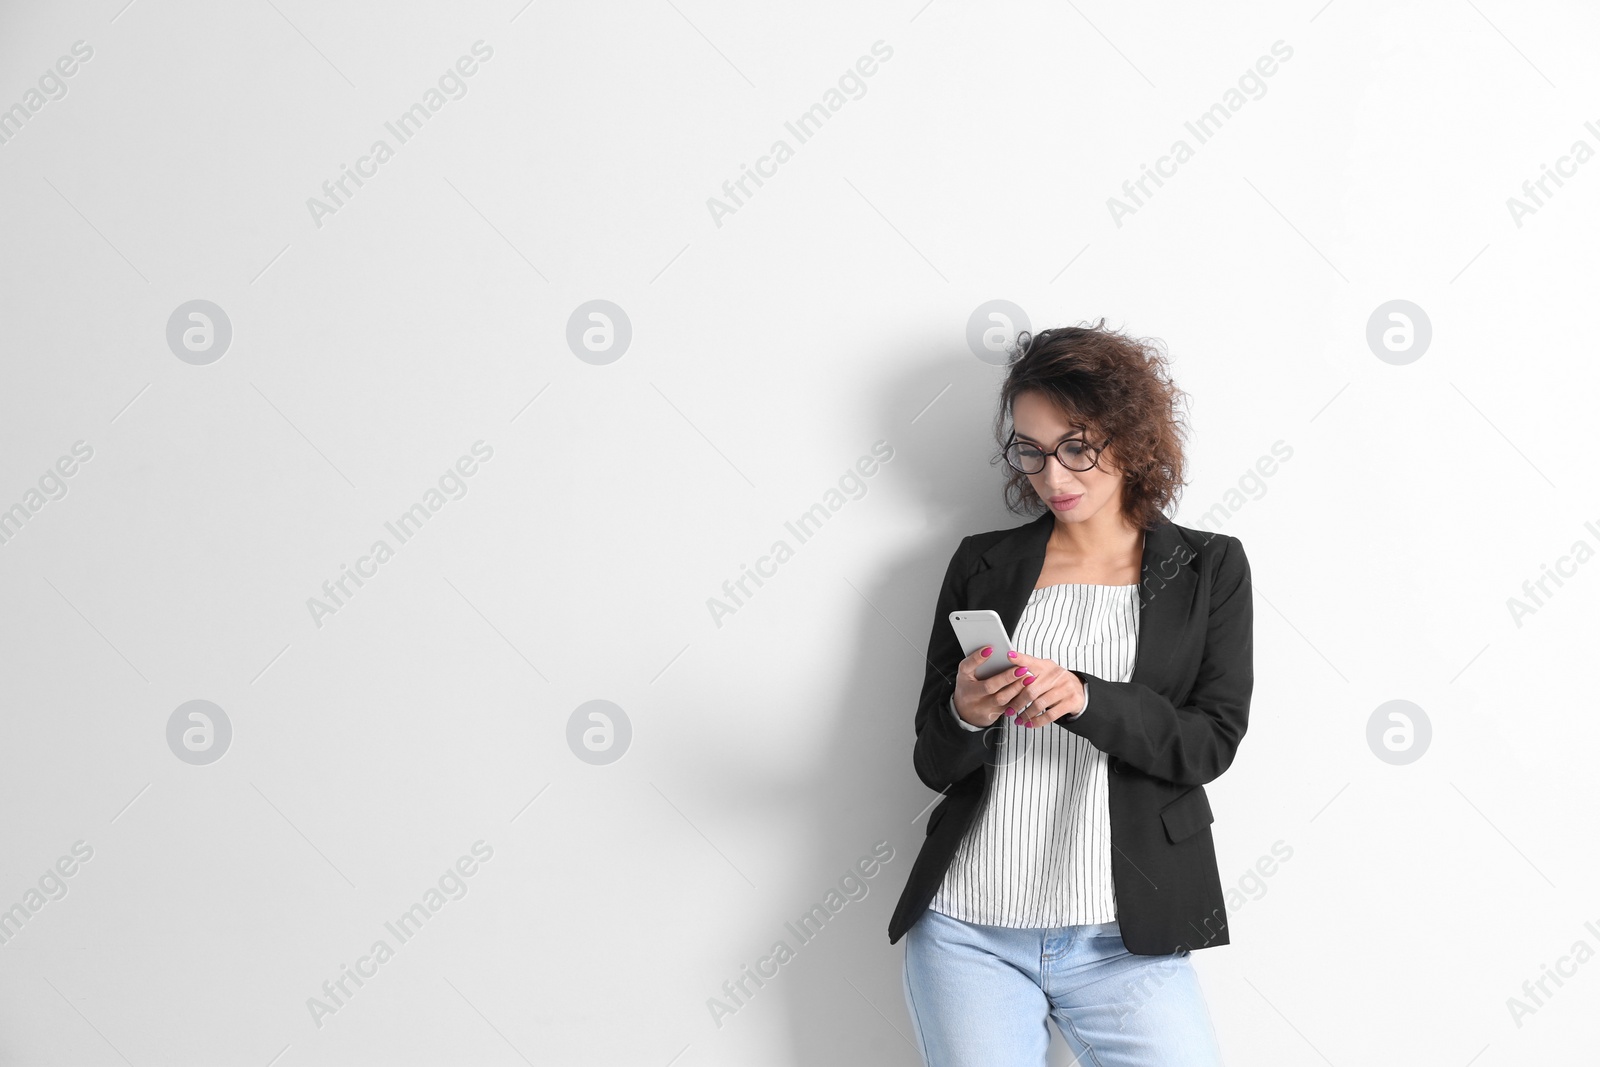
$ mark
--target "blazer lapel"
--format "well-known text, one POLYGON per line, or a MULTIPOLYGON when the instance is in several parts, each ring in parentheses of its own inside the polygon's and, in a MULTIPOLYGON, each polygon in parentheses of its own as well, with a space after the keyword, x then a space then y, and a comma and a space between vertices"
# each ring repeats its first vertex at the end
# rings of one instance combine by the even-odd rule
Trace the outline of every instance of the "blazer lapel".
POLYGON ((1054 523, 1054 513, 1046 512, 1033 521, 1014 529, 988 548, 979 558, 988 566, 969 577, 967 588, 967 603, 961 606, 966 610, 994 610, 999 614, 1007 634, 1014 636, 1017 623, 1042 570, 1046 545, 1054 523))
MULTIPOLYGON (((1146 533, 1141 562, 1139 636, 1133 680, 1165 694, 1176 682, 1170 670, 1171 657, 1189 617, 1198 583, 1194 562, 1198 555, 1181 539, 1172 523, 1165 521, 1146 533)), ((1033 521, 1018 527, 989 547, 979 558, 988 566, 969 577, 965 610, 995 610, 1009 633, 1014 636, 1018 622, 1042 570, 1046 545, 1055 523, 1054 513, 1046 512, 1033 521)))

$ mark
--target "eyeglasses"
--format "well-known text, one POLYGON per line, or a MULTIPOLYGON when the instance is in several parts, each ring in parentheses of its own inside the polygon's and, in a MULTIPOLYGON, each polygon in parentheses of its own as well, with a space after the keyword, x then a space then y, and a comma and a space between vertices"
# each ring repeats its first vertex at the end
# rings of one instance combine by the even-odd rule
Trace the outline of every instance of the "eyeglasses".
MULTIPOLYGON (((1054 455, 1063 466, 1070 470, 1081 472, 1096 468, 1101 453, 1112 438, 1108 437, 1097 446, 1088 445, 1085 439, 1080 437, 1063 440, 1054 451, 1054 455)), ((1017 440, 1014 434, 1004 451, 1004 457, 1012 468, 1026 475, 1038 474, 1045 469, 1047 453, 1035 445, 1017 440)))

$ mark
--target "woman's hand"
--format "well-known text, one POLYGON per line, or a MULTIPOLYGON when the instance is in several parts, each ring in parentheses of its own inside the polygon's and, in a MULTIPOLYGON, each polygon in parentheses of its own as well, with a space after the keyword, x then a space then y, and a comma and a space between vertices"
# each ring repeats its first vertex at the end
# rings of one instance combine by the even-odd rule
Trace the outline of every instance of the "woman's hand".
POLYGON ((1027 727, 1041 726, 1062 717, 1073 718, 1084 709, 1086 699, 1082 682, 1072 671, 1064 669, 1052 661, 1016 653, 1014 661, 1029 672, 1031 679, 1025 687, 1025 694, 1019 698, 1025 707, 1016 716, 1016 724, 1027 727))
POLYGON ((977 679, 975 672, 994 652, 994 646, 985 646, 962 660, 958 667, 954 699, 956 710, 962 719, 971 725, 985 727, 994 723, 1001 714, 1012 715, 1027 698, 1018 695, 1024 693, 1024 682, 1034 676, 1022 663, 1023 657, 1017 653, 1012 653, 1014 667, 985 679, 977 679))

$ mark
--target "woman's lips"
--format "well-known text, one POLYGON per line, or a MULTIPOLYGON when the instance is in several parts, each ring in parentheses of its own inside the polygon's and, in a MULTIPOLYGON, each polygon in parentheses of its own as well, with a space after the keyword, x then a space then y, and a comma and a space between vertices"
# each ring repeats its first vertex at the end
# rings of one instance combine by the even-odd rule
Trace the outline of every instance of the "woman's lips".
POLYGON ((1050 502, 1052 507, 1058 510, 1070 510, 1075 507, 1081 498, 1082 494, 1075 495, 1051 497, 1050 502))

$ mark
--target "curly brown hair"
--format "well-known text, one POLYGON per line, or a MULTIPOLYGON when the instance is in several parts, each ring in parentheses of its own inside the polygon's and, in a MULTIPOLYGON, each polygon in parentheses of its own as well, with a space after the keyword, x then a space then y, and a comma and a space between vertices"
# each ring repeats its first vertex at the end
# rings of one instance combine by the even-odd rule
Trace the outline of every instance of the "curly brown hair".
POLYGON ((1034 391, 1053 401, 1070 418, 1085 425, 1090 441, 1112 440, 1104 452, 1110 466, 1123 473, 1122 510, 1130 523, 1148 531, 1161 523, 1167 507, 1176 503, 1185 480, 1184 442, 1189 431, 1181 406, 1188 396, 1173 383, 1168 372, 1169 362, 1158 341, 1135 338, 1104 328, 1104 317, 1095 324, 1047 329, 1035 335, 1021 333, 1000 397, 993 430, 999 450, 994 458, 1006 471, 1005 495, 1007 507, 1016 514, 1036 514, 1046 509, 1025 475, 1006 464, 1003 453, 1011 434, 1010 420, 1015 399, 1024 392, 1034 391))

